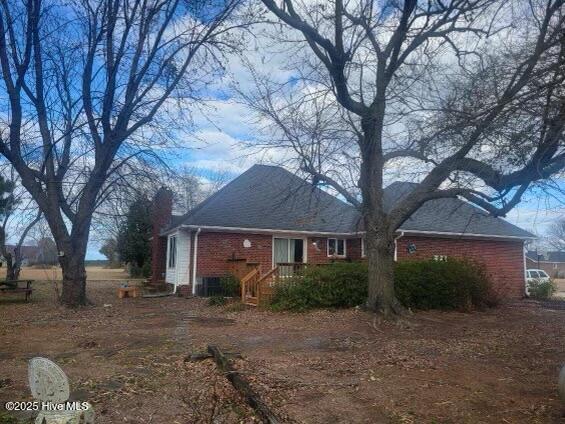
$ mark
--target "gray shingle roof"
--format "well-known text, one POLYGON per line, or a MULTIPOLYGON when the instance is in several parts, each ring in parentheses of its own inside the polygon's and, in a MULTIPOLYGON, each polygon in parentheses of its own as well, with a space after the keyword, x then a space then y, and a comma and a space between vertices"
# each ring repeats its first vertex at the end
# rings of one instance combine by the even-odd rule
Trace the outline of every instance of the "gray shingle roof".
POLYGON ((242 174, 187 214, 181 222, 185 225, 212 226, 302 231, 348 233, 355 226, 359 216, 354 208, 280 167, 261 165, 255 165, 242 174))
MULTIPOLYGON (((428 201, 423 205, 407 220, 401 225, 400 230, 409 231, 419 231, 476 235, 505 236, 530 238, 534 236, 530 233, 500 218, 496 218, 485 211, 458 198, 442 198, 428 201)), ((386 188, 385 201, 389 206, 416 187, 414 183, 396 182, 386 188)))
MULTIPOLYGON (((360 215, 355 208, 309 183, 280 167, 261 165, 255 165, 242 174, 186 215, 174 220, 175 225, 209 226, 318 232, 325 233, 352 233, 362 230, 360 215)), ((429 232, 520 237, 533 237, 529 233, 501 219, 491 216, 486 212, 458 199, 435 199, 427 202, 419 209, 401 226, 400 230, 429 232)), ((415 187, 412 183, 396 182, 385 188, 385 204, 392 205, 415 187)))
POLYGON ((561 251, 550 251, 548 252, 547 253, 547 260, 550 262, 565 262, 565 252, 561 251))
POLYGON ((545 259, 543 254, 536 251, 534 251, 528 250, 526 253, 526 257, 533 261, 544 261, 545 259))

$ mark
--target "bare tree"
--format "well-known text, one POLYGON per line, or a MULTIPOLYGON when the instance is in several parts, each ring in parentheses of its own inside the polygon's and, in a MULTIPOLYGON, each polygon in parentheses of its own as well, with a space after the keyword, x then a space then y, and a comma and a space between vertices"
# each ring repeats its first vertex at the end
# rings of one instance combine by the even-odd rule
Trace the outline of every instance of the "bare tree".
POLYGON ((71 306, 86 304, 86 275, 84 262, 93 212, 105 198, 112 183, 128 177, 127 165, 133 158, 152 157, 163 147, 176 128, 175 123, 183 119, 179 111, 198 99, 209 83, 221 77, 222 53, 238 45, 229 33, 230 28, 239 24, 234 15, 240 0, 183 2, 178 0, 120 1, 82 0, 44 3, 40 0, 25 0, 21 2, 2 0, 0 4, 0 64, 3 84, 0 91, 9 121, 0 138, 0 152, 16 169, 22 182, 42 211, 56 242, 63 274, 62 303, 71 306))
POLYGON ((6 280, 11 281, 18 280, 24 258, 22 248, 35 225, 41 220, 42 214, 33 200, 21 185, 18 177, 11 166, 7 172, 11 175, 5 180, 8 181, 11 189, 10 199, 10 205, 5 211, 3 219, 0 223, 0 252, 6 262, 6 280), (14 233, 17 236, 12 245, 8 244, 8 241, 14 233))
POLYGON ((182 166, 177 170, 171 174, 165 186, 170 187, 174 194, 175 207, 179 213, 186 213, 224 186, 230 180, 230 176, 226 171, 208 172, 206 178, 202 176, 198 169, 187 166, 182 166))
POLYGON ((560 251, 565 251, 565 219, 560 219, 553 223, 550 227, 548 231, 547 238, 549 244, 554 248, 560 251))
MULTIPOLYGON (((317 151, 299 148, 301 169, 314 177, 314 181, 329 185, 360 209, 363 219, 369 268, 369 288, 368 307, 389 317, 403 311, 394 294, 393 259, 395 230, 425 202, 434 198, 461 196, 497 216, 502 216, 515 206, 532 183, 557 175, 565 166, 563 131, 565 123, 565 98, 563 88, 565 73, 564 0, 506 2, 501 0, 460 0, 420 2, 413 0, 376 2, 372 0, 308 2, 293 0, 261 0, 279 21, 296 30, 289 44, 303 48, 292 59, 301 58, 299 78, 315 89, 305 95, 310 100, 331 94, 329 101, 340 120, 347 123, 343 131, 354 131, 355 152, 345 154, 358 159, 360 197, 321 167, 317 151), (387 169, 399 162, 418 168, 421 173, 418 185, 390 209, 384 204, 383 187, 387 169)), ((271 120, 281 116, 281 104, 262 102, 257 111, 271 120)), ((283 134, 291 126, 286 118, 282 126, 274 119, 283 134)))

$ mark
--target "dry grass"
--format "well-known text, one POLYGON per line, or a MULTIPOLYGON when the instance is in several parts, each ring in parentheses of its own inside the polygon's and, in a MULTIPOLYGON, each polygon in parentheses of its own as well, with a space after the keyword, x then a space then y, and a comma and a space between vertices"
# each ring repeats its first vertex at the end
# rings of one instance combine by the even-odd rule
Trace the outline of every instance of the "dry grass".
MULTIPOLYGON (((0 321, 10 324, 0 327, 0 424, 5 402, 31 400, 27 379, 27 361, 34 356, 48 357, 58 363, 69 377, 72 399, 89 401, 95 406, 96 424, 134 423, 168 424, 205 423, 229 424, 234 423, 250 424, 258 422, 251 410, 210 360, 196 363, 184 363, 183 358, 192 350, 190 334, 187 330, 188 300, 175 297, 148 299, 118 299, 115 293, 120 281, 92 282, 87 285, 87 295, 94 305, 70 310, 56 304, 53 284, 45 281, 36 281, 31 303, 0 297, 0 321)), ((30 418, 31 414, 13 413, 18 418, 30 418)))
POLYGON ((554 281, 557 287, 557 292, 565 292, 565 279, 554 279, 554 281))
POLYGON ((401 323, 375 323, 371 314, 355 309, 294 314, 229 307, 207 307, 205 299, 159 298, 116 299, 117 282, 91 282, 86 289, 95 306, 69 310, 56 305, 52 284, 37 281, 31 304, 0 299, 0 363, 0 402, 29 399, 26 362, 33 356, 47 356, 60 364, 69 376, 75 398, 91 401, 98 413, 97 424, 132 423, 171 424, 210 422, 220 423, 253 422, 254 416, 209 360, 185 363, 182 358, 193 352, 200 352, 209 344, 216 344, 225 350, 242 354, 234 365, 250 380, 253 387, 285 422, 314 423, 561 423, 562 406, 557 397, 557 375, 565 357, 565 311, 555 301, 548 310, 537 302, 527 301, 475 313, 441 312, 419 312, 401 323))
MULTIPOLYGON (((88 281, 103 281, 126 280, 131 280, 123 268, 112 269, 99 266, 87 266, 86 268, 88 281)), ((20 279, 25 280, 30 279, 40 281, 60 281, 62 278, 61 268, 57 266, 46 269, 44 269, 33 267, 24 267, 20 275, 20 279)), ((1 271, 2 273, 2 277, 5 277, 5 269, 1 271)))

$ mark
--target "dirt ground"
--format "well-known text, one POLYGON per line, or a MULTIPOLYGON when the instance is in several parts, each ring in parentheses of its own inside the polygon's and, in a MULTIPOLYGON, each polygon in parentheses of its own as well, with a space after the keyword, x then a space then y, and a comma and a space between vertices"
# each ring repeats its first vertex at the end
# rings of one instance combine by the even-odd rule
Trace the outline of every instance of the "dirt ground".
MULTIPOLYGON (((100 281, 121 280, 125 280, 129 279, 128 275, 123 268, 111 269, 99 266, 86 266, 87 278, 90 281, 100 281)), ((53 267, 44 269, 35 267, 23 267, 19 278, 23 280, 29 279, 34 280, 44 280, 48 281, 61 280, 62 278, 61 268, 57 266, 58 267, 53 267)), ((5 276, 5 269, 0 271, 3 278, 5 276)))
POLYGON ((0 300, 0 402, 29 399, 26 361, 33 356, 46 356, 60 364, 70 378, 73 397, 93 403, 98 415, 97 423, 176 423, 209 422, 222 423, 253 422, 257 419, 211 361, 184 362, 184 357, 211 344, 242 355, 234 363, 284 422, 325 423, 544 423, 562 422, 562 407, 557 397, 556 384, 559 367, 565 363, 565 311, 563 302, 544 305, 529 301, 476 313, 419 312, 401 324, 374 323, 372 315, 358 310, 322 311, 301 314, 277 313, 252 309, 241 310, 233 305, 209 307, 203 299, 162 298, 117 300, 114 292, 119 282, 90 283, 89 296, 96 306, 68 311, 55 304, 52 283, 37 283, 33 303, 25 303, 0 300))

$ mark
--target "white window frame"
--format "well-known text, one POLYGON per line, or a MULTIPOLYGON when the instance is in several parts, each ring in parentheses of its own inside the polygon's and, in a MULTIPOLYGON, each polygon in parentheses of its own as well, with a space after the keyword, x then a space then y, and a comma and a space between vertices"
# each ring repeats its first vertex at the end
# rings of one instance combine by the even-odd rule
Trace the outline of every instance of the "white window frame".
POLYGON ((364 258, 366 257, 365 246, 365 239, 363 236, 361 239, 361 257, 364 258))
POLYGON ((177 239, 176 235, 171 235, 173 236, 169 236, 168 243, 168 249, 167 266, 169 269, 173 269, 176 267, 177 251, 177 239))
POLYGON ((327 256, 330 257, 335 257, 342 258, 346 257, 347 253, 347 239, 343 238, 328 238, 326 243, 327 247, 327 256), (335 245, 336 253, 332 254, 330 254, 329 248, 330 244, 330 240, 335 240, 335 245), (339 248, 338 249, 339 241, 343 241, 343 254, 338 254, 339 248))

